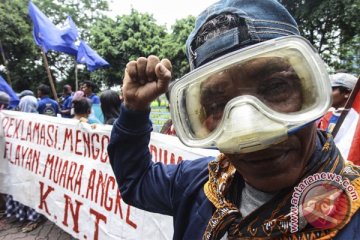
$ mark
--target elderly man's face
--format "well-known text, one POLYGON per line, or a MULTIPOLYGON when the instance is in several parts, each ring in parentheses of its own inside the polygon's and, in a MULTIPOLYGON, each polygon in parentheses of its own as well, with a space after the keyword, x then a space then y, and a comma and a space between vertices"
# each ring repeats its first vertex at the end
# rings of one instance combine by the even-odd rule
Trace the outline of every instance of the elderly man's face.
MULTIPOLYGON (((201 103, 204 109, 205 117, 203 124, 211 133, 217 126, 222 117, 224 107, 229 101, 235 97, 245 95, 251 95, 256 97, 270 108, 278 112, 285 113, 295 112, 300 110, 303 102, 302 90, 300 80, 290 65, 279 58, 260 58, 214 75, 201 85, 201 103)), ((303 171, 314 149, 316 128, 312 125, 302 129, 295 134, 289 137, 286 141, 263 150, 255 152, 243 154, 235 154, 227 155, 232 163, 249 184, 260 190, 270 192, 278 190, 296 183, 303 171)), ((238 123, 241 124, 241 118, 238 123)))

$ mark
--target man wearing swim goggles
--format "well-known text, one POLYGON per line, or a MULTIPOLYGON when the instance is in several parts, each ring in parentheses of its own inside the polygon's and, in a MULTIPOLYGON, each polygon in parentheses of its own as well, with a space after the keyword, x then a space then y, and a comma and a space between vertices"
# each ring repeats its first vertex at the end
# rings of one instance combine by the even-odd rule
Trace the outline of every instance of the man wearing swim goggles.
MULTIPOLYGON (((344 214, 325 216, 325 220, 336 218, 340 223, 336 227, 325 224, 321 227, 306 218, 304 213, 295 216, 300 219, 295 232, 290 228, 294 190, 297 185, 308 177, 318 173, 334 173, 350 180, 358 193, 360 188, 359 169, 343 160, 330 135, 316 130, 315 121, 323 115, 331 104, 331 88, 323 62, 311 45, 299 35, 296 23, 287 11, 275 0, 237 0, 233 1, 219 1, 200 14, 186 44, 188 56, 192 71, 174 83, 170 90, 171 112, 177 135, 184 144, 191 147, 216 148, 222 153, 215 159, 209 157, 193 161, 183 161, 177 165, 165 165, 152 162, 148 147, 152 127, 149 119, 150 103, 168 90, 172 67, 170 61, 153 56, 139 58, 127 64, 123 85, 124 102, 120 116, 114 126, 108 151, 113 169, 124 201, 136 207, 150 211, 174 216, 174 239, 258 239, 281 238, 312 239, 316 237, 345 239, 354 237, 360 202, 353 203, 344 214)), ((338 207, 335 203, 334 208, 344 210, 343 204, 338 207)))

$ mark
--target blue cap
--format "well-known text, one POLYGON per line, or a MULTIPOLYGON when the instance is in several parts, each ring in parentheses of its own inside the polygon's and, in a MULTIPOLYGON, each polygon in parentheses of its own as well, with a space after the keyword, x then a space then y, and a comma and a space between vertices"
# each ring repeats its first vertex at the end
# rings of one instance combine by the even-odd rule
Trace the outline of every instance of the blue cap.
POLYGON ((220 0, 209 7, 198 16, 195 23, 195 27, 189 36, 186 43, 186 53, 192 70, 198 67, 209 60, 217 57, 222 53, 226 53, 232 50, 238 49, 256 43, 284 36, 293 35, 300 35, 296 21, 282 5, 276 0, 220 0), (204 24, 209 20, 223 13, 228 13, 237 15, 241 19, 243 19, 247 28, 247 32, 240 31, 236 28, 230 29, 222 34, 207 41, 196 49, 192 49, 191 46, 199 31, 204 24))

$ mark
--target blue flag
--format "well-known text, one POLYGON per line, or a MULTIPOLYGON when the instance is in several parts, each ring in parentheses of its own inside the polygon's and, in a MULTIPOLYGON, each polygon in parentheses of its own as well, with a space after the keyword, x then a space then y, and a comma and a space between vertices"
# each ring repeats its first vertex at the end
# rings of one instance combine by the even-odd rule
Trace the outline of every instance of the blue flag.
POLYGON ((67 24, 65 21, 64 27, 61 29, 55 26, 50 19, 48 19, 30 0, 28 5, 29 14, 33 22, 33 34, 35 42, 37 45, 42 47, 45 52, 49 50, 53 50, 73 55, 77 55, 77 46, 73 43, 77 36, 77 30, 75 25, 72 20, 68 18, 69 23, 67 24))
POLYGON ((101 67, 106 67, 110 65, 108 62, 101 57, 83 41, 81 39, 80 44, 78 50, 77 58, 77 62, 79 63, 86 64, 89 71, 93 71, 101 67))
POLYGON ((6 92, 10 97, 9 107, 15 108, 19 103, 19 99, 17 95, 4 79, 0 76, 0 91, 6 92))
POLYGON ((60 26, 61 36, 63 40, 70 43, 74 43, 76 40, 78 36, 78 32, 77 28, 75 24, 70 16, 68 16, 64 23, 60 26))

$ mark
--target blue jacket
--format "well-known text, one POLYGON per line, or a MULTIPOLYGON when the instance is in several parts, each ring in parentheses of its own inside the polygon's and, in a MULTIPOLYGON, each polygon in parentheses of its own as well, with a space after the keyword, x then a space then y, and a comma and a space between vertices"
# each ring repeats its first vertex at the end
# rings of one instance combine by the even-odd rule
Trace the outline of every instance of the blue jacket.
MULTIPOLYGON (((208 162, 214 159, 209 157, 200 159, 193 161, 183 161, 179 164, 175 165, 165 165, 161 163, 152 163, 148 146, 152 129, 151 123, 149 119, 149 113, 132 111, 122 106, 120 115, 113 127, 110 143, 108 147, 110 162, 116 177, 123 200, 127 203, 138 208, 148 211, 173 216, 174 230, 174 234, 173 239, 201 239, 210 218, 215 208, 206 197, 203 190, 204 183, 208 180, 208 162)), ((360 239, 360 212, 358 211, 349 224, 337 235, 336 239, 360 239)))
MULTIPOLYGON (((62 110, 71 110, 72 106, 72 98, 74 98, 70 95, 69 95, 65 97, 63 102, 62 107, 61 105, 62 110)), ((71 118, 71 114, 69 113, 67 114, 62 114, 62 117, 67 118, 71 118)))
POLYGON ((93 93, 89 96, 87 97, 91 100, 92 104, 100 104, 100 100, 99 96, 98 96, 94 93, 93 93))
POLYGON ((39 100, 38 105, 37 111, 41 114, 52 116, 54 116, 56 117, 59 112, 59 106, 57 102, 49 97, 50 96, 44 96, 39 100))

